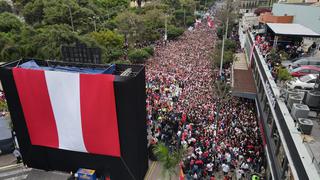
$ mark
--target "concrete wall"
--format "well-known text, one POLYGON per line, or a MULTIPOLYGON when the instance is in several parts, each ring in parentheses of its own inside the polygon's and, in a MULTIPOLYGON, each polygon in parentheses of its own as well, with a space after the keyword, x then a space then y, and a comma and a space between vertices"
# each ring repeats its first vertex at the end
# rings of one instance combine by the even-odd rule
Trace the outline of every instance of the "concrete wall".
POLYGON ((299 5, 285 4, 278 4, 274 3, 272 11, 273 15, 278 16, 282 16, 286 14, 289 16, 294 16, 293 23, 295 23, 303 25, 309 28, 318 33, 320 33, 320 7, 312 6, 299 5))
POLYGON ((259 16, 259 22, 268 23, 291 23, 293 22, 293 18, 295 17, 291 16, 275 16, 270 13, 264 13, 259 16))

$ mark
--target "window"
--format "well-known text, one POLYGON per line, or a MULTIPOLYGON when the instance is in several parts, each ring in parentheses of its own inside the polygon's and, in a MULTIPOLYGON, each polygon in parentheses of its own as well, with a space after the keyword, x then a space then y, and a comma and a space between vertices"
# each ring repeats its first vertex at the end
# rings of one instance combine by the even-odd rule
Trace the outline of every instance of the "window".
POLYGON ((274 125, 274 128, 272 134, 272 138, 274 142, 275 146, 276 147, 277 147, 280 140, 280 138, 276 125, 274 125))
POLYGON ((310 73, 310 70, 308 69, 303 69, 299 72, 304 73, 310 73))
POLYGON ((307 75, 299 77, 299 80, 303 82, 306 82, 312 79, 312 77, 310 75, 307 75))
POLYGON ((319 66, 320 65, 320 61, 309 61, 310 66, 311 65, 314 65, 319 66))
POLYGON ((314 79, 307 82, 308 83, 315 83, 317 81, 314 79))
POLYGON ((271 128, 272 124, 274 120, 272 114, 270 110, 267 115, 267 125, 268 123, 270 130, 271 128))
POLYGON ((320 72, 316 70, 312 70, 311 68, 310 73, 314 74, 318 74, 320 72))

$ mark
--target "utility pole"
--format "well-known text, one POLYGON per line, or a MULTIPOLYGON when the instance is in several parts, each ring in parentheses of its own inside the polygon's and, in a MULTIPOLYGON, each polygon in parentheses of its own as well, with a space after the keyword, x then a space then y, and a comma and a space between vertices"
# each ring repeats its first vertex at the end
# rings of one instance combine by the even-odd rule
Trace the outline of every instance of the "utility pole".
POLYGON ((225 39, 227 39, 228 31, 229 17, 228 15, 226 25, 226 31, 224 36, 223 37, 222 48, 221 57, 220 68, 220 72, 219 73, 221 78, 222 72, 223 61, 224 53, 225 39))
POLYGON ((183 8, 184 10, 184 27, 186 27, 186 12, 185 8, 183 8))
POLYGON ((165 33, 164 37, 165 43, 167 40, 167 33, 168 29, 167 24, 167 14, 165 14, 165 33))

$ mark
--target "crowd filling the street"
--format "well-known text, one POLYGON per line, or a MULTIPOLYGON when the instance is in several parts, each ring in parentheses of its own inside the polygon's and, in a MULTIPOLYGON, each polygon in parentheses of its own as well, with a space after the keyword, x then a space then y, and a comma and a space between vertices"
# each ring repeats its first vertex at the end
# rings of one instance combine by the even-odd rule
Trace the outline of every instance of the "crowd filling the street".
MULTIPOLYGON (((211 28, 207 26, 207 21, 203 20, 201 24, 196 26, 194 30, 185 32, 183 36, 176 41, 158 45, 155 48, 155 56, 148 61, 146 67, 147 115, 148 135, 150 158, 153 159, 152 154, 152 150, 157 143, 162 142, 172 151, 176 150, 180 148, 185 148, 186 152, 181 164, 186 179, 218 179, 218 177, 226 179, 233 177, 240 179, 247 177, 255 173, 260 174, 264 174, 266 169, 262 166, 265 164, 263 143, 260 134, 260 130, 256 115, 254 102, 229 95, 227 99, 223 99, 216 94, 217 90, 214 88, 213 84, 220 79, 219 74, 219 67, 214 67, 210 55, 217 39, 215 31, 211 28)), ((230 77, 231 72, 230 67, 223 70, 225 79, 230 77)))

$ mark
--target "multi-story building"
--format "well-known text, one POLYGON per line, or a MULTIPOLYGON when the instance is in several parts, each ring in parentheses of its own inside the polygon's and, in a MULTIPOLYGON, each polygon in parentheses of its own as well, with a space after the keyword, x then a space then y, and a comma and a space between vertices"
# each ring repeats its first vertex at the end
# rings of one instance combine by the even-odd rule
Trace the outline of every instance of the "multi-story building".
POLYGON ((274 80, 269 69, 265 59, 260 51, 256 46, 254 41, 255 39, 253 34, 248 30, 245 35, 244 46, 246 58, 252 73, 256 90, 256 96, 255 98, 258 118, 262 135, 264 139, 267 163, 266 168, 266 180, 275 179, 275 180, 280 179, 320 180, 320 133, 319 118, 313 120, 314 126, 311 135, 303 135, 298 129, 298 125, 293 120, 287 107, 280 88, 274 80))

